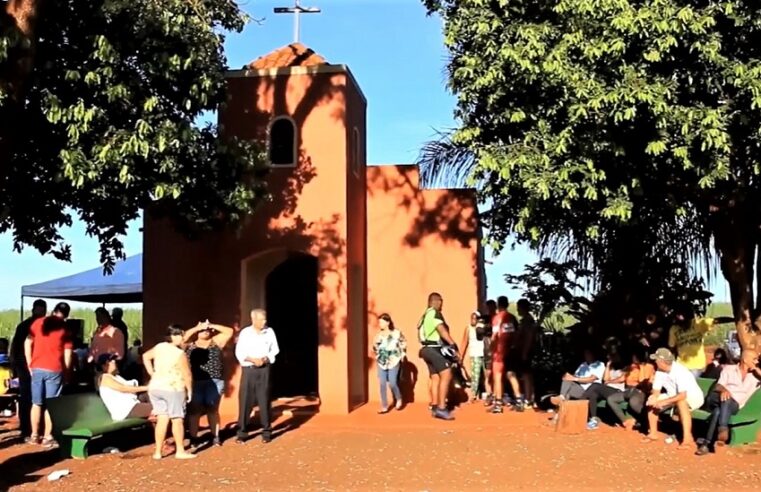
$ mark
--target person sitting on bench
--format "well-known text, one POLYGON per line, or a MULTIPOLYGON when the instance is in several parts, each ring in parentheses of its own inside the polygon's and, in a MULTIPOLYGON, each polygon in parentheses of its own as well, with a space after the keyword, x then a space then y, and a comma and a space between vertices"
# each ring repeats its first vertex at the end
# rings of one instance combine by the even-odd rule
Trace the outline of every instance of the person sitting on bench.
POLYGON ((553 405, 559 406, 562 401, 567 400, 576 400, 584 398, 584 392, 594 383, 600 383, 603 379, 605 368, 605 364, 598 360, 592 349, 584 349, 584 361, 576 370, 573 374, 567 373, 563 376, 559 396, 553 396, 550 400, 553 405))
POLYGON ((740 410, 758 388, 761 375, 761 370, 757 367, 759 354, 755 351, 749 349, 742 352, 740 362, 736 365, 725 365, 722 370, 718 381, 713 390, 707 397, 707 406, 711 414, 707 430, 706 437, 698 440, 699 447, 695 454, 704 455, 709 453, 718 426, 717 445, 723 445, 728 441, 729 435, 728 425, 730 418, 740 410))
POLYGON ((587 430, 595 430, 599 425, 600 421, 597 415, 597 406, 600 399, 605 399, 617 393, 623 393, 625 387, 625 383, 624 361, 619 351, 616 350, 609 353, 603 376, 602 382, 594 382, 588 387, 582 396, 582 399, 588 399, 588 415, 589 419, 587 425, 587 430))
POLYGON ((114 421, 119 421, 131 418, 149 418, 152 412, 152 405, 148 402, 147 387, 138 385, 136 380, 126 380, 118 374, 117 362, 118 358, 116 354, 101 354, 97 360, 98 369, 103 372, 98 376, 97 386, 100 396, 109 413, 114 421))
POLYGON ((627 430, 633 430, 636 423, 635 419, 640 417, 645 404, 646 396, 650 391, 655 371, 653 365, 646 361, 646 355, 644 347, 637 345, 632 348, 631 363, 625 372, 624 391, 615 393, 606 398, 608 406, 627 430), (636 418, 628 418, 621 407, 622 402, 628 402, 629 414, 636 418))
POLYGON ((650 358, 655 361, 657 369, 652 388, 652 392, 647 401, 649 430, 645 442, 658 441, 657 426, 659 417, 662 413, 676 409, 682 426, 683 434, 683 439, 679 449, 687 449, 696 444, 692 435, 692 411, 700 408, 704 402, 704 396, 693 374, 683 365, 675 360, 674 354, 668 348, 659 348, 650 358))

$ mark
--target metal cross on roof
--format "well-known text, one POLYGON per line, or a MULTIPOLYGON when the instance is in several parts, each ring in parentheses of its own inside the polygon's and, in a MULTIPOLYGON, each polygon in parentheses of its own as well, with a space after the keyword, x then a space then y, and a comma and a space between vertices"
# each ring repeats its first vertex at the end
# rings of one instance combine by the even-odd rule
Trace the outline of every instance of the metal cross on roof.
POLYGON ((302 7, 300 4, 300 0, 294 0, 295 2, 293 7, 274 7, 274 13, 279 14, 294 14, 294 43, 298 43, 300 39, 300 14, 313 14, 320 13, 321 9, 314 7, 302 7))

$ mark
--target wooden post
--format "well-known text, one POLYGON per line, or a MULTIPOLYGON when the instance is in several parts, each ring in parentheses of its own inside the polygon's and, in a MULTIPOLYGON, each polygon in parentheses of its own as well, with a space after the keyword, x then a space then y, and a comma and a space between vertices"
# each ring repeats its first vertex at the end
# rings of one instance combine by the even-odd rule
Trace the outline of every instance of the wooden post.
POLYGON ((560 403, 558 413, 558 417, 556 425, 556 431, 565 434, 576 434, 583 433, 586 429, 588 414, 588 400, 566 400, 560 403))

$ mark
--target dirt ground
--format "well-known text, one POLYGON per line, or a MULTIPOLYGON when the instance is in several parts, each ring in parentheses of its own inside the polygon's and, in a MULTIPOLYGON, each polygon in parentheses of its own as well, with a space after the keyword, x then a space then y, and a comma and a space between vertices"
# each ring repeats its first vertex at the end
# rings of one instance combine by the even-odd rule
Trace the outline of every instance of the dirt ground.
POLYGON ((457 410, 455 422, 434 421, 422 405, 413 405, 400 412, 377 416, 372 408, 363 408, 347 417, 302 414, 278 419, 279 434, 272 443, 264 445, 257 437, 242 446, 229 439, 223 447, 200 450, 198 459, 182 462, 169 457, 157 463, 150 458, 151 449, 143 436, 130 435, 119 441, 124 453, 95 455, 86 460, 59 460, 57 453, 15 443, 16 432, 0 433, 0 490, 91 490, 97 488, 111 491, 238 490, 363 490, 438 491, 530 489, 537 490, 731 490, 757 488, 761 474, 761 447, 728 448, 716 455, 698 457, 664 443, 643 444, 639 434, 605 426, 576 436, 558 435, 549 425, 546 414, 532 412, 488 415, 480 405, 468 405, 457 410), (47 482, 46 474, 66 467, 72 474, 56 482, 47 482))

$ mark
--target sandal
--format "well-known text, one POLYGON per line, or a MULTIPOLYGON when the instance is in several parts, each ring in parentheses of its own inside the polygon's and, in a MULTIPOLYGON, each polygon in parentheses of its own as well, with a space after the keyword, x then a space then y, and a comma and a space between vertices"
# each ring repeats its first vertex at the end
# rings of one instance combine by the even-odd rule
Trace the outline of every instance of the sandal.
POLYGON ((58 447, 59 445, 55 439, 51 437, 47 437, 42 439, 41 444, 44 447, 49 449, 53 449, 58 447))
POLYGON ((37 445, 40 444, 40 437, 36 435, 32 435, 25 438, 24 439, 24 443, 27 444, 37 445))
POLYGON ((642 441, 644 443, 649 443, 656 442, 660 441, 660 438, 657 436, 649 435, 649 434, 645 436, 642 441))
POLYGON ((676 449, 681 451, 688 450, 692 450, 696 449, 697 445, 694 441, 693 442, 689 442, 680 444, 676 447, 676 449))

